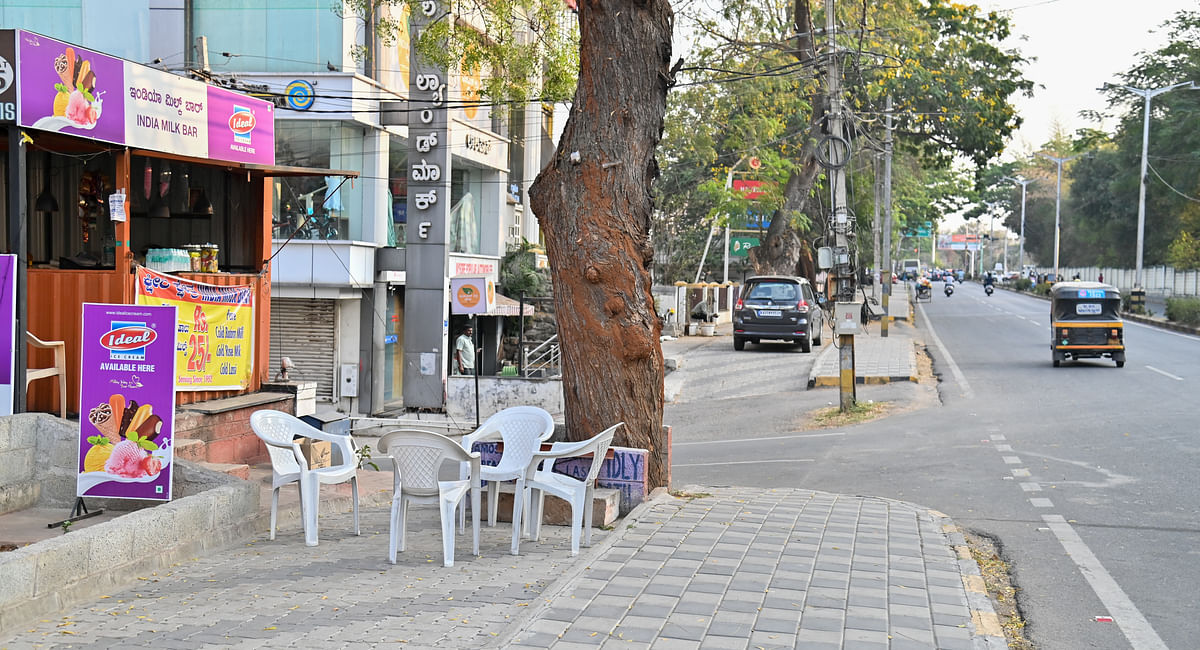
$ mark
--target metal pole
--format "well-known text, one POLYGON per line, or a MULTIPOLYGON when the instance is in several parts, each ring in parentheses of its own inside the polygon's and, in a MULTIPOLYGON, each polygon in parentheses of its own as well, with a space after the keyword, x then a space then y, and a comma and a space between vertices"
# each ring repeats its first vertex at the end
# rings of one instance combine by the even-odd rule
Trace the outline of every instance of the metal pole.
POLYGON ((7 128, 7 198, 9 252, 16 254, 14 271, 16 278, 16 292, 13 297, 15 308, 13 371, 12 383, 13 413, 26 412, 26 381, 27 359, 26 331, 28 327, 27 296, 28 246, 26 232, 28 218, 26 196, 26 158, 27 150, 22 141, 20 129, 14 124, 7 128))
POLYGON ((480 409, 479 380, 481 353, 479 342, 478 316, 472 315, 472 332, 475 350, 474 355, 475 366, 473 370, 474 377, 476 429, 480 427, 480 409))
POLYGON ((1145 216, 1145 200, 1147 188, 1147 180, 1148 162, 1147 158, 1150 121, 1151 98, 1154 91, 1147 91, 1142 94, 1144 98, 1144 118, 1140 175, 1136 246, 1136 266, 1134 288, 1139 289, 1143 288, 1143 259, 1145 216))
POLYGON ((518 351, 518 376, 524 377, 524 339, 525 319, 524 314, 525 296, 525 292, 521 291, 519 295, 519 327, 517 351, 518 351))
MULTIPOLYGON (((845 156, 848 152, 835 142, 830 141, 831 225, 837 250, 850 251, 850 235, 853 227, 847 210, 846 193, 845 156)), ((837 50, 834 0, 825 0, 826 33, 828 34, 830 53, 827 70, 830 134, 842 137, 842 107, 837 50)), ((852 334, 839 334, 840 408, 842 412, 850 411, 856 403, 856 389, 854 361, 854 338, 852 334)), ((836 292, 835 306, 839 300, 849 302, 854 297, 854 265, 852 260, 850 264, 834 264, 836 292)))
POLYGON ((888 337, 888 331, 890 318, 889 305, 892 286, 891 278, 892 274, 891 243, 892 239, 892 215, 891 188, 892 154, 893 143, 892 134, 892 96, 886 97, 885 110, 884 169, 884 176, 882 192, 883 196, 884 223, 882 236, 883 240, 882 247, 883 261, 881 270, 882 300, 883 315, 881 319, 881 337, 888 337))
POLYGON ((1062 158, 1049 155, 1041 152, 1035 154, 1056 163, 1056 190, 1055 213, 1054 256, 1054 274, 1056 281, 1059 279, 1059 257, 1061 236, 1060 225, 1061 183, 1062 170, 1065 163, 1085 155, 1086 154, 1077 154, 1073 156, 1062 158))

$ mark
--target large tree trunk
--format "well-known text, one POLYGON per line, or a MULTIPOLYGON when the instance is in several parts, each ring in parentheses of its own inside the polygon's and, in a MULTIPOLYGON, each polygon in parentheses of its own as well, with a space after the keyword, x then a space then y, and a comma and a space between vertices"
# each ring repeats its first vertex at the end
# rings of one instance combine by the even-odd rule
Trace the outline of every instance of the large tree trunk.
MULTIPOLYGON (((799 157, 800 166, 790 174, 783 191, 784 203, 773 215, 771 224, 761 245, 749 250, 749 260, 757 274, 802 275, 814 280, 810 249, 791 225, 791 215, 805 212, 812 189, 820 170, 815 150, 819 144, 826 106, 823 90, 819 86, 813 91, 809 129, 799 157)), ((808 0, 796 0, 793 9, 793 24, 798 37, 793 52, 799 62, 811 66, 816 59, 811 12, 808 0)))
POLYGON ((586 0, 580 4, 580 74, 574 102, 556 153, 530 189, 530 200, 546 238, 561 343, 567 430, 572 439, 585 439, 622 420, 626 426, 618 434, 618 444, 651 449, 648 476, 652 486, 665 485, 668 470, 661 432, 663 413, 663 357, 659 340, 661 325, 654 307, 649 269, 652 258, 649 231, 652 209, 651 184, 658 174, 655 151, 661 137, 670 72, 672 13, 668 0, 586 0))

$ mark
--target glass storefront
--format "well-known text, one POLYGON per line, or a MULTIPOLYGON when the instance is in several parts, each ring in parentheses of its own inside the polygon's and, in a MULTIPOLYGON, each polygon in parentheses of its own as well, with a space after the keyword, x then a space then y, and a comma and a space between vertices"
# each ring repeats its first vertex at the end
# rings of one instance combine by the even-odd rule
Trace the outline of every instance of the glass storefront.
MULTIPOLYGON (((452 169, 449 246, 451 252, 471 254, 480 254, 482 236, 481 229, 481 219, 483 175, 480 169, 465 166, 452 169)), ((461 164, 456 159, 455 164, 461 164)))
POLYGON ((406 237, 407 209, 407 144, 405 140, 392 134, 388 139, 389 143, 388 166, 388 184, 389 204, 391 208, 391 219, 387 245, 393 247, 405 247, 406 237))
MULTIPOLYGON (((362 184, 338 177, 280 177, 275 180, 274 230, 273 239, 291 238, 324 240, 373 239, 362 234, 362 184)), ((355 170, 364 168, 363 149, 364 134, 361 128, 349 127, 333 121, 297 121, 276 121, 276 164, 310 168, 355 170)))

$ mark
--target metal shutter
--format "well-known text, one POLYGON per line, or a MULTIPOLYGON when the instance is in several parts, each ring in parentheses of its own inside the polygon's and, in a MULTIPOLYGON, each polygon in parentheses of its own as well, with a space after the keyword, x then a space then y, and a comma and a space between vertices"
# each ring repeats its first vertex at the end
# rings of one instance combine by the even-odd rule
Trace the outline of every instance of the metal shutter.
POLYGON ((332 400, 335 382, 336 338, 336 312, 334 300, 318 299, 276 298, 271 300, 270 347, 271 378, 274 379, 280 368, 280 358, 287 355, 296 366, 290 373, 291 379, 301 381, 317 381, 316 395, 318 399, 332 400))

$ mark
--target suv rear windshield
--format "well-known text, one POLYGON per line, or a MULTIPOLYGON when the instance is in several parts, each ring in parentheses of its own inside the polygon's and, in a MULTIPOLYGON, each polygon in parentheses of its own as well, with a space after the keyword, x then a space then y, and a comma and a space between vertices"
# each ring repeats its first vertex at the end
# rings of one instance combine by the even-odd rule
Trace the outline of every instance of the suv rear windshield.
POLYGON ((754 285, 751 289, 747 297, 748 300, 771 300, 775 302, 793 302, 798 300, 798 295, 799 287, 796 283, 782 282, 762 282, 754 285))

